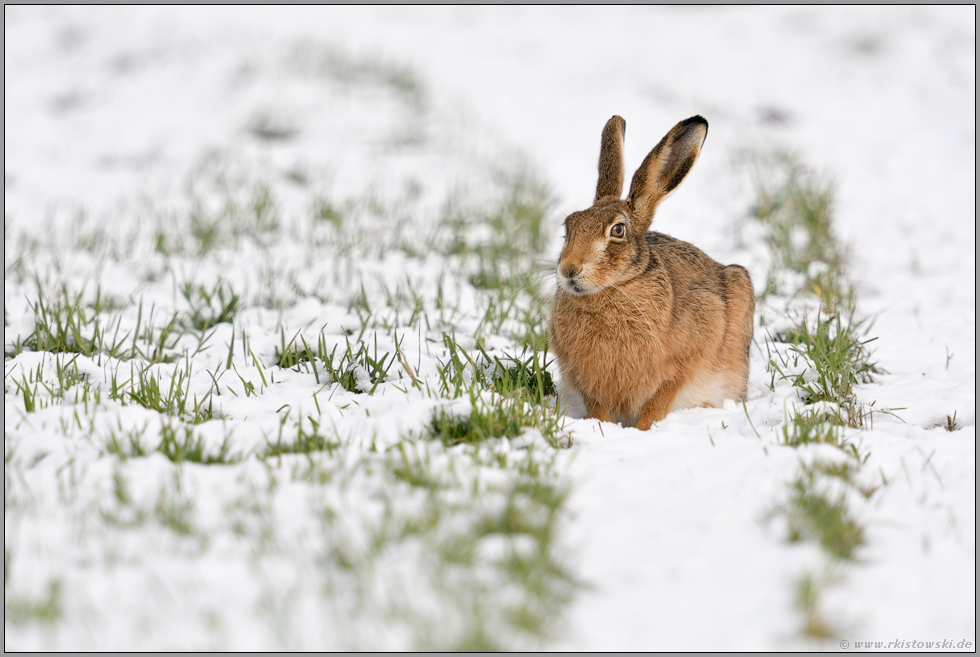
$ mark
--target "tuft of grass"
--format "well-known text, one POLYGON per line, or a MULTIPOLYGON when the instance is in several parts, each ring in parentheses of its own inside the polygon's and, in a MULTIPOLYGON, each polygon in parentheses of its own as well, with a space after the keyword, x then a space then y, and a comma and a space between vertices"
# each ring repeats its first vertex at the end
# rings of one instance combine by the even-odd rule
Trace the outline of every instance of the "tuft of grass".
POLYGON ((476 360, 460 347, 452 335, 443 333, 443 342, 447 350, 447 360, 437 365, 441 395, 455 399, 477 388, 492 391, 508 397, 518 396, 524 401, 536 405, 546 404, 548 399, 558 394, 551 374, 547 369, 550 364, 546 350, 539 350, 533 346, 524 349, 520 356, 506 355, 490 355, 481 345, 477 345, 478 356, 476 360))
POLYGON ((142 457, 147 456, 149 452, 145 446, 142 437, 147 427, 145 425, 138 429, 132 429, 125 431, 121 429, 118 433, 114 430, 110 430, 109 435, 105 442, 105 452, 116 455, 123 460, 130 458, 142 457))
POLYGON ((396 354, 379 351, 376 332, 372 347, 360 339, 354 345, 348 340, 344 351, 338 355, 338 347, 328 348, 328 338, 321 332, 315 351, 299 333, 287 343, 285 339, 285 333, 281 331, 280 347, 276 348, 274 358, 278 367, 299 370, 312 371, 318 383, 331 384, 337 382, 348 392, 373 395, 380 384, 391 379, 390 370, 398 360, 396 343, 396 354), (297 337, 302 345, 297 344, 297 337))
POLYGON ((465 443, 478 443, 493 437, 516 437, 526 428, 536 428, 554 446, 559 446, 566 437, 561 428, 562 413, 554 384, 546 363, 547 353, 532 349, 519 356, 492 356, 478 345, 478 361, 465 352, 450 334, 443 334, 443 342, 447 349, 446 361, 437 363, 440 396, 454 399, 468 396, 471 408, 469 415, 458 416, 441 409, 436 411, 427 429, 429 435, 449 446, 465 443))
POLYGON ((35 369, 23 371, 20 378, 10 377, 17 394, 22 400, 27 414, 45 408, 55 402, 70 404, 87 403, 90 397, 98 396, 98 388, 88 385, 87 378, 79 372, 75 364, 78 357, 77 353, 67 363, 63 357, 55 356, 54 360, 56 381, 46 380, 44 360, 35 369), (67 393, 72 390, 76 391, 72 398, 67 397, 67 393))
POLYGON ((278 457, 284 454, 310 454, 316 452, 324 452, 331 457, 340 446, 340 442, 337 438, 330 439, 320 433, 320 424, 311 417, 307 417, 311 430, 306 429, 302 420, 297 421, 294 426, 297 435, 290 441, 283 442, 283 430, 288 419, 288 414, 282 418, 277 438, 274 443, 267 439, 263 454, 264 458, 278 457))
POLYGON ((11 379, 23 401, 25 409, 27 413, 32 413, 38 410, 45 408, 46 404, 44 399, 38 395, 38 389, 41 384, 40 377, 40 366, 36 375, 32 372, 22 374, 21 381, 14 378, 11 379))
POLYGON ((440 440, 447 446, 480 442, 490 438, 501 437, 513 438, 520 434, 523 430, 525 424, 533 419, 523 412, 523 404, 493 405, 481 405, 466 416, 458 416, 440 410, 435 413, 429 426, 429 430, 432 436, 440 440))
MULTIPOLYGON (((320 382, 319 371, 316 367, 316 359, 318 352, 313 351, 303 336, 297 333, 287 345, 285 338, 285 331, 281 328, 280 333, 281 337, 280 346, 275 352, 276 363, 279 368, 288 369, 298 368, 303 364, 308 364, 313 368, 318 385, 320 382), (302 348, 295 343, 298 337, 302 343, 302 348)), ((323 339, 321 334, 321 344, 323 344, 323 339)), ((323 351, 325 352, 325 345, 323 351)))
POLYGON ((746 156, 745 160, 752 176, 756 192, 756 202, 752 213, 766 228, 766 241, 773 261, 766 285, 762 289, 763 297, 773 293, 794 295, 800 292, 813 292, 820 298, 829 313, 839 308, 849 309, 854 307, 853 291, 846 283, 843 276, 845 255, 833 232, 834 185, 832 181, 817 174, 804 164, 796 154, 786 150, 746 156), (779 271, 789 271, 801 275, 802 284, 799 289, 781 290, 777 282, 779 271))
POLYGON ((547 352, 540 353, 537 349, 531 349, 531 354, 527 356, 527 350, 520 356, 508 356, 503 359, 496 356, 491 357, 481 348, 485 363, 491 363, 489 379, 492 389, 504 395, 512 395, 519 392, 528 403, 539 405, 545 404, 547 398, 557 396, 557 389, 547 368, 547 352))
POLYGON ((833 421, 833 416, 807 409, 800 413, 795 413, 781 428, 783 443, 792 447, 811 444, 830 444, 840 447, 844 440, 843 433, 839 424, 833 421))
POLYGON ((344 213, 339 209, 328 199, 323 197, 319 197, 314 201, 311 212, 313 217, 314 222, 327 224, 333 226, 336 231, 341 231, 344 226, 344 213))
POLYGON ((190 391, 192 364, 188 363, 184 368, 176 367, 170 379, 170 386, 161 386, 161 377, 155 376, 149 366, 138 369, 136 379, 127 391, 118 386, 113 376, 110 397, 119 399, 126 403, 133 403, 162 414, 183 419, 193 424, 198 424, 214 418, 212 399, 213 388, 199 400, 196 394, 191 397, 190 391))
POLYGON ((136 326, 132 343, 127 355, 130 358, 140 357, 151 365, 158 363, 173 363, 180 357, 174 350, 182 335, 180 331, 182 324, 178 313, 173 313, 165 323, 158 327, 154 320, 155 306, 151 306, 147 322, 143 325, 143 304, 141 299, 139 306, 136 326), (144 326, 141 333, 140 326, 144 326))
MULTIPOLYGON (((394 487, 381 487, 378 502, 385 512, 374 515, 370 525, 356 528, 361 540, 351 540, 348 515, 331 500, 322 513, 327 562, 338 572, 361 577, 377 571, 376 564, 405 545, 418 545, 433 558, 425 560, 425 577, 419 580, 439 602, 436 612, 416 604, 395 602, 395 621, 410 626, 416 649, 447 649, 478 646, 505 649, 546 637, 580 585, 568 571, 557 545, 569 489, 554 476, 552 459, 528 450, 511 451, 507 459, 496 458, 483 450, 446 452, 442 446, 406 437, 380 455, 384 476, 394 487), (472 459, 482 472, 498 474, 474 481, 457 469, 461 461, 472 459), (448 458, 457 465, 448 468, 435 466, 448 458)), ((390 610, 393 602, 386 598, 382 603, 390 610)), ((364 461, 361 472, 372 471, 364 461)))
POLYGON ((852 316, 844 321, 838 313, 827 317, 818 316, 815 328, 811 333, 806 320, 796 329, 778 336, 776 340, 791 345, 789 356, 784 356, 778 349, 770 353, 769 368, 782 379, 789 380, 800 392, 801 398, 805 404, 828 402, 839 405, 841 411, 835 418, 836 422, 855 428, 863 426, 871 412, 856 401, 855 385, 873 382, 873 375, 882 372, 871 359, 871 351, 866 346, 877 338, 865 338, 870 328, 862 321, 855 321, 852 316), (804 366, 797 374, 790 373, 791 369, 798 369, 801 360, 804 366))
MULTIPOLYGON (((35 331, 23 342, 17 341, 12 351, 5 354, 11 358, 26 350, 81 354, 88 357, 103 354, 113 357, 121 357, 125 352, 124 344, 129 334, 119 335, 119 323, 104 325, 99 311, 82 302, 83 293, 73 294, 64 284, 57 295, 48 297, 39 279, 35 279, 37 294, 36 300, 29 304, 35 320, 35 331)), ((102 308, 102 303, 96 303, 95 308, 102 308)))
POLYGON ((226 436, 217 452, 210 452, 205 448, 203 439, 195 434, 191 427, 164 422, 161 426, 161 441, 156 449, 174 463, 189 462, 208 465, 238 463, 241 459, 241 455, 231 453, 230 438, 226 436))
POLYGON ((820 470, 812 466, 804 466, 790 485, 788 501, 776 510, 788 520, 790 541, 813 540, 819 543, 827 554, 837 560, 852 560, 856 551, 864 542, 864 532, 860 524, 851 514, 843 491, 835 496, 820 490, 820 470))
MULTIPOLYGON (((31 623, 51 624, 59 620, 63 615, 61 590, 62 586, 59 580, 50 581, 45 595, 39 598, 33 598, 15 595, 8 593, 5 586, 4 615, 4 622, 16 625, 31 623)), ((7 575, 7 562, 5 557, 5 584, 8 580, 7 575)))
POLYGON ((375 334, 373 352, 364 341, 359 343, 356 351, 348 341, 345 352, 341 354, 335 366, 333 356, 335 350, 330 353, 329 360, 325 359, 329 376, 329 382, 339 382, 344 389, 351 393, 373 395, 379 385, 388 379, 390 370, 397 360, 393 355, 387 352, 379 355, 377 343, 377 334, 375 334))
POLYGON ((481 396, 472 391, 470 399, 471 411, 466 415, 456 415, 441 409, 435 412, 427 428, 428 435, 449 447, 461 444, 478 444, 488 439, 502 437, 513 438, 519 435, 527 428, 537 429, 553 447, 559 447, 567 439, 562 430, 559 411, 553 406, 528 404, 520 395, 505 396, 494 393, 481 396))
POLYGON ((220 279, 209 289, 202 285, 195 285, 188 282, 181 289, 182 295, 187 302, 190 308, 183 321, 186 326, 202 332, 220 323, 227 323, 232 324, 237 313, 242 305, 242 297, 234 292, 229 285, 220 279))
POLYGON ((820 401, 841 402, 853 398, 855 384, 872 382, 872 375, 881 372, 871 360, 871 353, 867 345, 878 338, 863 339, 871 328, 860 321, 848 320, 844 322, 839 314, 824 318, 818 316, 814 332, 806 331, 806 322, 797 330, 782 336, 782 341, 792 344, 792 351, 805 359, 808 369, 802 374, 792 377, 793 385, 802 390, 806 404, 820 401))
POLYGON ((201 163, 188 179, 189 193, 189 210, 179 213, 156 213, 153 231, 153 246, 157 252, 167 256, 181 254, 192 255, 200 259, 221 248, 235 248, 245 241, 266 249, 277 237, 281 229, 280 207, 269 183, 240 175, 227 163, 213 156, 201 163))
POLYGON ((345 52, 334 47, 312 42, 304 42, 295 47, 288 61, 292 67, 307 75, 319 76, 352 87, 380 88, 390 92, 411 108, 421 110, 426 102, 427 94, 423 80, 413 68, 375 55, 357 55, 345 52))
POLYGON ((804 620, 801 630, 804 635, 813 638, 822 640, 831 639, 837 634, 820 609, 820 597, 824 584, 809 572, 800 576, 794 583, 794 603, 802 615, 804 620))
MULTIPOLYGON (((110 525, 126 529, 140 529, 152 520, 156 520, 160 525, 169 529, 180 537, 194 537, 196 529, 191 521, 194 508, 193 497, 185 492, 180 469, 173 470, 171 479, 162 483, 155 500, 142 502, 135 500, 131 492, 129 483, 123 475, 121 468, 116 467, 113 474, 113 499, 98 510, 103 521, 110 525)), ((200 540, 206 540, 205 536, 196 536, 200 540)))
POLYGON ((226 436, 217 451, 206 449, 203 439, 194 433, 192 428, 179 423, 163 422, 160 428, 160 440, 155 450, 149 450, 143 437, 147 429, 146 425, 128 430, 111 430, 104 444, 105 453, 117 455, 122 460, 144 457, 155 451, 160 453, 174 463, 178 464, 188 462, 207 465, 236 463, 242 460, 242 454, 232 452, 230 436, 226 436))

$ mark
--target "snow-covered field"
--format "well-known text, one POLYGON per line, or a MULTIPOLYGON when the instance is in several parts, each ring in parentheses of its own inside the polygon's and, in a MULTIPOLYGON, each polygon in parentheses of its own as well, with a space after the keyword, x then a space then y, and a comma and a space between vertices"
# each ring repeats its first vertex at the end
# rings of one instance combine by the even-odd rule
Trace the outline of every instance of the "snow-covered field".
POLYGON ((543 648, 564 650, 861 649, 869 640, 888 648, 976 648, 975 293, 975 7, 936 8, 444 9, 5 8, 5 511, 4 538, 5 650, 543 648), (777 295, 760 304, 747 403, 674 412, 647 433, 581 417, 581 403, 566 391, 564 415, 553 395, 503 391, 492 360, 539 373, 562 218, 593 200, 600 129, 613 113, 625 117, 627 174, 676 121, 701 113, 711 126, 698 165, 656 216, 654 229, 693 242, 718 261, 746 265, 760 293, 771 263, 744 165, 746 154, 786 149, 835 182, 834 230, 846 249, 860 317, 875 317, 869 336, 880 374, 857 388, 856 401, 875 412, 865 426, 842 431, 860 462, 828 443, 788 447, 782 427, 803 404, 797 388, 772 373, 766 335, 799 322, 798 306, 777 295), (844 497, 864 536, 852 559, 833 559, 813 540, 792 541, 783 509, 799 472, 826 463, 849 463, 857 471, 844 497), (436 433, 497 416, 530 428, 490 430, 491 437, 460 444, 436 433), (798 591, 808 577, 824 631, 810 629, 798 591))

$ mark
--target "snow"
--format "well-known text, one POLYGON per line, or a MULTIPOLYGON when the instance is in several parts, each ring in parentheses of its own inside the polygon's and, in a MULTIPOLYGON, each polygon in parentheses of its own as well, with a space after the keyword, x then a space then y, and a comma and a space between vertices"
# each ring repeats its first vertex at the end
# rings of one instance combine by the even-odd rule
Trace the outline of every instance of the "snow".
MULTIPOLYGON (((362 592, 343 577, 315 579, 329 541, 367 541, 389 512, 410 519, 425 503, 405 487, 384 487, 384 464, 365 445, 389 446, 422 427, 440 402, 382 384, 376 396, 353 395, 336 386, 321 391, 311 376, 278 369, 258 396, 246 396, 243 380, 258 385, 282 340, 299 332, 314 345, 322 329, 341 350, 362 322, 346 301, 361 282, 376 304, 410 276, 430 301, 449 262, 432 255, 412 259, 386 245, 427 239, 446 196, 462 188, 476 201, 492 193, 491 172, 522 164, 542 174, 558 201, 546 258, 561 246, 560 219, 592 202, 600 128, 612 113, 625 117, 628 174, 676 121, 698 113, 710 120, 710 131, 697 167, 657 214, 654 229, 694 243, 720 262, 745 264, 758 287, 769 265, 760 235, 748 218, 751 190, 735 165, 744 150, 786 146, 836 182, 835 230, 848 247, 862 315, 874 315, 875 359, 886 373, 858 388, 858 401, 896 413, 875 415, 873 429, 849 430, 868 458, 859 476, 887 486, 855 509, 867 528, 866 544, 827 589, 825 606, 846 640, 975 640, 976 131, 975 6, 925 8, 5 8, 5 349, 33 331, 34 272, 118 302, 126 328, 137 323, 137 297, 160 318, 188 310, 179 286, 224 281, 247 299, 233 330, 246 329, 264 372, 239 349, 216 401, 228 420, 201 425, 202 436, 215 448, 230 434, 236 451, 259 448, 280 430, 283 406, 298 419, 314 415, 350 440, 345 457, 363 463, 342 486, 313 493, 293 473, 305 466, 292 455, 273 468, 254 457, 224 468, 186 464, 178 475, 161 453, 123 461, 99 451, 105 436, 146 426, 151 449, 161 432, 159 413, 107 402, 95 412, 56 405, 26 414, 13 382, 40 367, 53 376, 53 357, 29 352, 5 362, 5 454, 16 454, 17 468, 5 471, 5 594, 41 598, 49 582, 58 580, 67 605, 57 625, 4 623, 6 649, 119 649, 409 648, 436 630, 443 598, 410 569, 422 542, 381 557, 362 592), (206 258, 149 251, 145 236, 158 224, 180 234, 194 197, 211 212, 263 184, 280 204, 279 228, 267 248, 231 239, 206 258), (369 259, 303 233, 300 220, 317 197, 359 212, 355 237, 379 246, 369 259), (194 499, 189 536, 132 519, 101 525, 100 515, 172 506, 194 499), (387 71, 415 70, 421 89, 343 79, 330 56, 387 71), (399 591, 418 592, 418 617, 387 628, 369 613, 399 591), (102 260, 72 244, 98 231, 125 258, 102 260), (133 505, 116 507, 112 485, 117 478, 130 482, 133 505), (330 512, 346 519, 336 534, 325 530, 330 512), (294 134, 258 140, 256 126, 294 134), (256 557, 263 540, 277 546, 273 556, 256 557), (317 298, 294 293, 294 285, 321 290, 317 298), (258 302, 263 295, 283 299, 279 309, 258 302), (22 254, 26 283, 13 274, 22 254), (955 412, 956 431, 941 429, 955 412)), ((573 416, 565 423, 574 443, 553 465, 572 490, 562 527, 569 564, 584 586, 542 646, 558 650, 771 650, 837 646, 800 638, 791 580, 826 564, 817 546, 787 542, 779 520, 765 520, 804 460, 837 458, 837 449, 778 445, 778 430, 796 396, 785 381, 772 390, 758 330, 747 404, 673 412, 649 433, 573 416)), ((510 479, 500 468, 471 465, 459 451, 433 449, 446 477, 476 478, 491 492, 459 504, 497 506, 510 479)), ((207 394, 210 371, 226 359, 232 331, 222 324, 193 364, 192 393, 207 394)), ((397 337, 419 375, 434 377, 439 345, 409 326, 397 337)), ((461 345, 477 330, 473 289, 445 282, 461 345)), ((77 367, 105 386, 108 371, 129 377, 129 363, 80 356, 77 367)), ((492 537, 479 547, 483 564, 512 548, 492 537)), ((493 600, 494 576, 480 571, 470 584, 493 600)), ((163 387, 175 370, 157 364, 163 387)), ((380 351, 395 352, 382 333, 380 351)))

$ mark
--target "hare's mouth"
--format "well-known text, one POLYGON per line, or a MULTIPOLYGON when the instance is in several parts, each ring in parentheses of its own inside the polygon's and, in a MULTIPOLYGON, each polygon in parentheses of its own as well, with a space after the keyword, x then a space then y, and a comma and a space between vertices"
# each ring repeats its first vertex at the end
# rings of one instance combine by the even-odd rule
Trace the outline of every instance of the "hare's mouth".
POLYGON ((559 273, 558 276, 558 284, 564 290, 576 296, 588 296, 598 291, 595 286, 585 282, 580 276, 571 277, 567 277, 559 273))

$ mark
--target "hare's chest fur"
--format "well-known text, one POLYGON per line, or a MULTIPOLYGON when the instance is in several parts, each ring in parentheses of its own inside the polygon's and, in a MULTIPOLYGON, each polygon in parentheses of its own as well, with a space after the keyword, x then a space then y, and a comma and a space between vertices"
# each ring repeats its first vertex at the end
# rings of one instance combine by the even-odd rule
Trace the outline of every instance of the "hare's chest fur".
POLYGON ((662 342, 669 328, 670 298, 660 299, 661 308, 654 308, 656 296, 631 294, 631 290, 625 286, 620 289, 611 288, 587 297, 575 297, 560 291, 556 297, 552 332, 553 346, 565 382, 585 396, 592 398, 615 415, 635 416, 643 405, 665 381, 673 378, 677 364, 673 362, 662 342))

